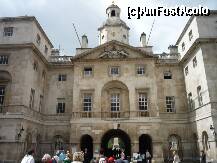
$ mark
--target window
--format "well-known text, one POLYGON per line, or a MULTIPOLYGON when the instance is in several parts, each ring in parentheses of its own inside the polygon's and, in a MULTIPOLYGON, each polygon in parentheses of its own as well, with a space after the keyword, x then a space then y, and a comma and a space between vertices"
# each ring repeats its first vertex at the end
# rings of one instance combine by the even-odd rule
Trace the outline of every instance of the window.
POLYGON ((173 96, 166 96, 166 106, 167 112, 175 112, 175 97, 173 96))
POLYGON ((44 51, 46 55, 48 52, 48 47, 45 45, 44 51))
POLYGON ((35 62, 33 64, 33 68, 36 72, 38 69, 38 64, 39 63, 35 62))
POLYGON ((104 35, 103 34, 102 39, 104 39, 104 35))
POLYGON ((197 89, 198 98, 198 102, 199 106, 202 106, 203 104, 203 99, 201 90, 201 86, 198 86, 197 89))
POLYGON ((58 98, 57 101, 58 101, 57 104, 57 108, 56 112, 59 113, 65 113, 65 98, 58 98))
POLYGON ((137 69, 137 75, 144 75, 145 73, 145 67, 143 66, 138 66, 137 69))
POLYGON ((111 67, 110 70, 110 74, 113 75, 119 75, 119 67, 111 67))
POLYGON ((12 36, 13 34, 13 27, 5 27, 4 30, 4 36, 12 36))
POLYGON ((188 70, 188 66, 186 66, 185 69, 185 75, 187 76, 189 72, 188 70))
POLYGON ((189 93, 188 96, 188 105, 190 110, 194 109, 193 99, 192 98, 192 93, 189 93))
POLYGON ((186 50, 185 49, 185 43, 183 41, 182 46, 182 51, 186 50))
POLYGON ((123 35, 123 38, 126 39, 126 35, 123 35))
POLYGON ((43 101, 43 97, 44 96, 40 95, 39 108, 39 112, 43 111, 42 110, 43 101))
MULTIPOLYGON (((5 86, 0 86, 0 106, 3 106, 4 102, 5 92, 5 86)), ((0 109, 1 109, 1 108, 0 107, 0 109)))
POLYGON ((67 77, 66 74, 59 74, 58 79, 58 81, 66 81, 67 77))
POLYGON ((115 15, 115 10, 112 10, 111 13, 111 17, 114 17, 115 15))
POLYGON ((138 98, 138 102, 139 110, 142 111, 147 111, 148 106, 147 95, 144 93, 139 93, 138 98))
POLYGON ((41 42, 41 38, 39 34, 37 34, 37 36, 36 41, 39 46, 41 42))
POLYGON ((92 109, 92 94, 88 93, 85 93, 83 97, 83 110, 86 111, 91 111, 92 109))
POLYGON ((189 34, 188 32, 189 40, 190 41, 191 41, 193 37, 192 30, 190 30, 189 34))
POLYGON ((0 64, 3 65, 4 65, 8 64, 8 56, 6 55, 1 55, 0 58, 0 64))
POLYGON ((115 93, 111 94, 111 111, 120 111, 120 94, 118 93, 115 93))
POLYGON ((193 59, 193 67, 196 67, 197 65, 197 60, 195 56, 193 59))
POLYGON ((170 71, 166 71, 165 73, 164 71, 164 79, 172 79, 172 73, 170 71))
POLYGON ((30 96, 29 108, 32 109, 33 109, 34 105, 34 101, 35 91, 34 89, 31 89, 30 96))
POLYGON ((85 67, 84 70, 84 76, 91 76, 93 72, 93 71, 92 67, 85 67))

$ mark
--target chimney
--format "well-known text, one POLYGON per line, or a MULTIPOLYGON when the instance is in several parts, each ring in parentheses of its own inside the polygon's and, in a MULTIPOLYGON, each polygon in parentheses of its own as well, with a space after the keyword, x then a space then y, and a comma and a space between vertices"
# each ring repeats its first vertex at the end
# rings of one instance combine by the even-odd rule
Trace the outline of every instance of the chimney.
POLYGON ((168 48, 170 52, 170 54, 177 54, 178 52, 178 46, 174 45, 170 45, 168 48))
POLYGON ((83 35, 82 38, 82 43, 81 48, 88 48, 88 39, 86 35, 83 35))
POLYGON ((143 32, 140 37, 140 43, 141 47, 146 47, 146 34, 143 32))

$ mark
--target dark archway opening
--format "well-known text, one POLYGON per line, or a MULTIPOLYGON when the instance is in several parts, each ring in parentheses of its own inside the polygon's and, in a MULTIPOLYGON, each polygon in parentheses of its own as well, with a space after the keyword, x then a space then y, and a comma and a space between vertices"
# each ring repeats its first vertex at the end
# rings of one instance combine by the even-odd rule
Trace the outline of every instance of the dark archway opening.
POLYGON ((90 158, 89 162, 93 157, 93 140, 91 136, 89 135, 83 135, 81 138, 80 143, 80 147, 83 152, 85 151, 85 148, 87 148, 88 156, 89 160, 90 158))
POLYGON ((152 156, 153 156, 152 145, 152 139, 149 135, 145 134, 142 134, 139 138, 139 153, 142 154, 146 154, 144 153, 148 150, 151 155, 152 156))
POLYGON ((118 138, 120 140, 119 144, 120 142, 120 147, 124 148, 125 152, 125 156, 126 154, 127 158, 130 158, 131 154, 131 142, 130 138, 127 133, 122 130, 118 129, 112 129, 108 131, 103 135, 103 136, 101 140, 101 148, 103 149, 104 153, 104 155, 108 157, 112 155, 112 148, 110 148, 110 144, 109 144, 112 138, 118 138))
POLYGON ((116 16, 115 11, 116 10, 112 10, 111 13, 111 17, 112 17, 116 16))

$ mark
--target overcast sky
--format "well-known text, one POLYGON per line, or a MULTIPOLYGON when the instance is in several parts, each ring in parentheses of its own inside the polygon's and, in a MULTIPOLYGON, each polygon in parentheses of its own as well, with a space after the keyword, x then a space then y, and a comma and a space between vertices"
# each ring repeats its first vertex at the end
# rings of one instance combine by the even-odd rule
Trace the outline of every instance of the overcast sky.
MULTIPOLYGON (((0 17, 17 16, 21 16, 26 15, 31 16, 35 16, 52 42, 55 48, 61 47, 61 53, 65 55, 75 55, 75 48, 80 46, 78 41, 72 24, 74 23, 80 37, 85 33, 88 37, 90 48, 98 46, 98 32, 97 30, 107 18, 105 11, 108 6, 112 3, 112 0, 0 0, 0 17)), ((210 9, 217 9, 217 0, 115 0, 115 2, 121 9, 121 19, 125 21, 131 29, 130 32, 130 44, 134 46, 139 46, 139 38, 141 33, 145 32, 148 36, 149 34, 154 17, 143 17, 139 20, 135 18, 131 19, 128 19, 127 7, 135 8, 140 7, 145 7, 151 8, 160 6, 165 7, 170 7, 183 5, 191 7, 195 7, 199 5, 206 6, 210 9)), ((175 44, 189 17, 168 17, 162 16, 155 18, 155 22, 149 44, 154 47, 154 52, 157 53, 167 52, 169 44, 175 44)))

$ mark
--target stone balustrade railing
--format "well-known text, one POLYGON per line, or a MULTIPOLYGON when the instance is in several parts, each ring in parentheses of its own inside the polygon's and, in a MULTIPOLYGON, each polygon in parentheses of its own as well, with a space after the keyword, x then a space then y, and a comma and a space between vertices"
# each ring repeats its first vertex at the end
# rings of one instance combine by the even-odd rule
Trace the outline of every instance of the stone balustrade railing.
POLYGON ((71 61, 72 56, 50 56, 49 61, 49 62, 54 63, 58 63, 56 64, 60 63, 63 64, 61 63, 66 63, 64 64, 72 62, 71 61))

